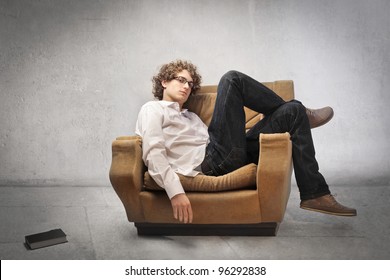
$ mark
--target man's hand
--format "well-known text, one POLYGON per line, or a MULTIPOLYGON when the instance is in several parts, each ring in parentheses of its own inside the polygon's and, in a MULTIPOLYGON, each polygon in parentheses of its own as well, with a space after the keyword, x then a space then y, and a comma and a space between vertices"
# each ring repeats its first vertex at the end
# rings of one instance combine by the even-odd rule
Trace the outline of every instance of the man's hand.
POLYGON ((171 198, 171 203, 173 210, 173 214, 175 219, 179 219, 180 222, 188 223, 192 223, 193 218, 193 214, 190 202, 187 196, 183 193, 181 194, 175 195, 175 196, 171 198))

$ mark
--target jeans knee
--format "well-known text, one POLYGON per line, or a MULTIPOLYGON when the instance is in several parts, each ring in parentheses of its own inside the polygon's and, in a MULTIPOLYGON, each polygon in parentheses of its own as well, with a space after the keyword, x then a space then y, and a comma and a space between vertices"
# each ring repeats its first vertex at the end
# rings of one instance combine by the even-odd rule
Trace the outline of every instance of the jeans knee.
POLYGON ((296 100, 293 100, 284 104, 285 108, 285 112, 287 112, 293 115, 297 116, 302 114, 306 114, 306 109, 304 105, 300 102, 296 100))
POLYGON ((239 78, 239 77, 241 73, 239 71, 233 70, 231 70, 227 72, 222 76, 221 80, 227 80, 232 81, 239 78))
POLYGON ((271 116, 272 127, 275 132, 289 132, 293 136, 298 129, 302 129, 306 130, 306 122, 308 126, 308 121, 306 113, 306 108, 298 101, 293 101, 287 102, 279 107, 271 116))

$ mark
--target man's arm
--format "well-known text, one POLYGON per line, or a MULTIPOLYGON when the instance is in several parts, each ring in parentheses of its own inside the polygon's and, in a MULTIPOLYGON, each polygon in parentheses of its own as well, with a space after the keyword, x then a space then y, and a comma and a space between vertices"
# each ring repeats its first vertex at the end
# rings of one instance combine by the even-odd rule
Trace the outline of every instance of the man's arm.
POLYGON ((191 205, 189 200, 185 193, 178 176, 172 169, 168 161, 165 148, 162 128, 163 116, 163 112, 152 106, 144 106, 141 110, 139 114, 136 126, 136 134, 142 137, 143 159, 151 176, 159 186, 165 189, 172 205, 174 218, 184 223, 191 222, 193 215, 191 205))

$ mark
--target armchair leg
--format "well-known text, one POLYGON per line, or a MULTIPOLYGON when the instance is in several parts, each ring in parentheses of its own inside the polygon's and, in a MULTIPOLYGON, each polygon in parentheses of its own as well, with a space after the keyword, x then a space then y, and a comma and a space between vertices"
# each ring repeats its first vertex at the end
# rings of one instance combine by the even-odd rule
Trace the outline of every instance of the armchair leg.
POLYGON ((178 236, 276 236, 279 227, 279 223, 273 222, 267 222, 269 223, 247 224, 177 224, 144 223, 134 223, 137 229, 138 235, 155 235, 178 236))

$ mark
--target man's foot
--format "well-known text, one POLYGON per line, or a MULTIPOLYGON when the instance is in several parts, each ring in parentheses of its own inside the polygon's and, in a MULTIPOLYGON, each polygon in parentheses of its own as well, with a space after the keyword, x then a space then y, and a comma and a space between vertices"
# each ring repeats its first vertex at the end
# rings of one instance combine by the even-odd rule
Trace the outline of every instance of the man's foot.
POLYGON ((333 195, 328 194, 314 199, 305 200, 300 202, 300 208, 307 210, 315 211, 327 214, 343 216, 354 216, 358 215, 356 209, 350 208, 342 205, 336 201, 333 195))
POLYGON ((323 107, 325 108, 316 109, 312 109, 306 108, 306 112, 309 119, 310 126, 311 128, 315 128, 323 125, 330 121, 333 117, 334 116, 334 112, 332 108, 330 107, 323 107))

